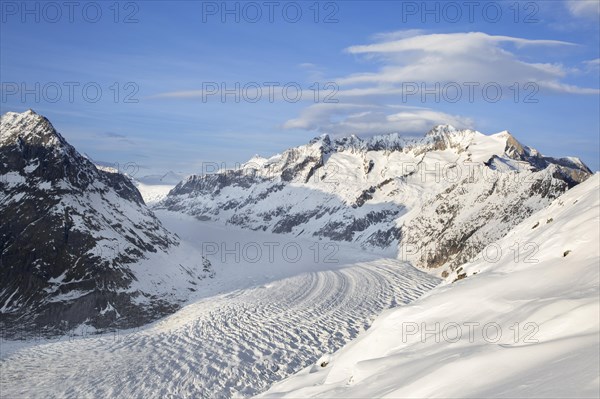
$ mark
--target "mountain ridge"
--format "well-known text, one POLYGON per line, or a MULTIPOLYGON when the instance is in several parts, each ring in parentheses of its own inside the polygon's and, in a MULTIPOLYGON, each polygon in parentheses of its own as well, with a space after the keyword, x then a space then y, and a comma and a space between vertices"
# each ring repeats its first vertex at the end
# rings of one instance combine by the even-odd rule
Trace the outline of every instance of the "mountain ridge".
POLYGON ((407 257, 422 268, 456 267, 467 258, 509 230, 511 226, 591 175, 589 168, 578 159, 545 157, 534 149, 522 144, 507 131, 488 136, 474 130, 460 130, 448 125, 438 125, 421 137, 405 137, 395 134, 376 136, 367 139, 351 136, 335 139, 328 135, 316 137, 304 145, 292 148, 268 158, 254 157, 237 169, 202 175, 192 175, 178 184, 156 207, 183 212, 202 218, 253 229, 359 243, 365 249, 398 249, 396 256, 402 256, 409 246, 418 245, 419 259, 412 254, 407 257), (448 237, 431 256, 421 253, 435 243, 420 234, 425 229, 434 237, 460 231, 456 236, 448 237), (486 230, 494 212, 499 212, 505 222, 497 233, 486 231, 486 237, 478 236, 476 232, 486 230), (475 242, 467 252, 461 243, 472 238, 475 242), (450 224, 435 222, 446 218, 450 224), (502 210, 502 201, 511 214, 502 210), (470 212, 478 207, 480 214, 470 212))

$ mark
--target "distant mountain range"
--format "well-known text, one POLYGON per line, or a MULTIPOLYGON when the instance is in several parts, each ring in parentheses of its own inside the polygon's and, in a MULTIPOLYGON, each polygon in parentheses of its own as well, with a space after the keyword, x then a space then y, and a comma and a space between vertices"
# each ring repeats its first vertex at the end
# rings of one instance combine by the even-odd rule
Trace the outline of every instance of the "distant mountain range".
POLYGON ((254 157, 240 168, 206 175, 193 175, 178 184, 157 207, 189 214, 204 220, 213 220, 250 229, 339 241, 353 242, 368 250, 383 251, 410 261, 418 267, 435 270, 442 275, 447 275, 491 243, 501 238, 514 226, 537 210, 544 208, 565 191, 588 178, 592 172, 578 158, 546 158, 536 150, 521 144, 509 131, 487 136, 474 130, 459 130, 447 125, 439 125, 421 137, 404 137, 392 134, 363 139, 353 136, 336 139, 323 135, 302 146, 290 149, 269 158, 254 157))

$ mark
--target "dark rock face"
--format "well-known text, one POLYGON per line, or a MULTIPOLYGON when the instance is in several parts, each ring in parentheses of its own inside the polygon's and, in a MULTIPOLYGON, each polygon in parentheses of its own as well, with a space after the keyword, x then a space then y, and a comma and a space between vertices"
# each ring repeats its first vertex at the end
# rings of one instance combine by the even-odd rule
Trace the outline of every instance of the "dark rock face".
MULTIPOLYGON (((350 242, 354 241, 356 235, 361 233, 371 226, 383 223, 386 225, 392 222, 400 212, 400 209, 393 211, 394 210, 371 211, 362 217, 358 218, 353 217, 349 220, 328 222, 318 231, 314 235, 331 239, 335 241, 346 241, 350 242)), ((371 234, 369 242, 376 247, 385 248, 385 244, 389 242, 388 231, 378 230, 371 234)))
POLYGON ((40 329, 49 334, 59 333, 83 323, 97 328, 138 326, 176 309, 178 305, 142 290, 130 290, 137 277, 130 266, 153 253, 164 252, 178 245, 177 237, 165 230, 155 216, 145 205, 139 192, 126 176, 98 170, 90 161, 82 156, 59 135, 46 118, 29 111, 22 114, 8 113, 2 117, 0 144, 0 282, 1 327, 8 336, 20 330, 40 329))
POLYGON ((240 170, 221 172, 214 175, 194 176, 180 183, 157 207, 182 212, 251 229, 355 243, 366 249, 395 249, 399 256, 422 268, 454 269, 490 244, 503 236, 514 226, 535 211, 544 207, 569 188, 587 179, 592 172, 577 158, 546 158, 535 150, 523 145, 506 131, 489 137, 471 130, 458 130, 448 126, 437 126, 423 137, 405 138, 394 134, 374 137, 366 141, 354 136, 334 140, 325 135, 314 139, 306 145, 290 149, 271 158, 249 163, 240 170))

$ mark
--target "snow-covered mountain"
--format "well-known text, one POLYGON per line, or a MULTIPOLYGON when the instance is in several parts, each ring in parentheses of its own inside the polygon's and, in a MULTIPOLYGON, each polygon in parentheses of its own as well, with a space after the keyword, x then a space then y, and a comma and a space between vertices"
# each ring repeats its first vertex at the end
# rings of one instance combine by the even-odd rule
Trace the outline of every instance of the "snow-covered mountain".
POLYGON ((266 397, 379 397, 598 396, 598 300, 599 180, 577 158, 550 159, 523 145, 507 132, 489 135, 439 125, 423 137, 407 138, 390 135, 363 140, 353 136, 336 140, 326 136, 268 159, 255 157, 238 170, 185 179, 157 207, 156 215, 146 207, 133 179, 110 168, 98 167, 71 147, 46 119, 30 111, 22 114, 8 113, 2 117, 0 143, 0 325, 5 334, 0 353, 0 385, 7 396, 239 397, 258 394, 271 387, 266 397), (60 332, 75 326, 83 327, 67 340, 15 340, 16 329, 37 329, 35 336, 60 332), (207 258, 219 263, 219 273, 211 283, 200 281, 214 272, 197 249, 212 243, 207 258), (174 313, 140 329, 93 331, 110 327, 124 328, 144 324, 169 313, 174 313), (299 257, 292 260, 283 249, 293 243, 299 257), (443 276, 445 280, 414 268, 413 264, 443 276), (242 248, 258 249, 241 257, 242 248))
MULTIPOLYGON (((384 312, 367 332, 335 354, 327 355, 295 376, 273 386, 264 397, 325 397, 329 398, 402 397, 508 397, 560 397, 597 398, 600 394, 599 290, 600 238, 600 173, 556 199, 551 205, 527 218, 493 246, 489 252, 479 254, 476 260, 462 266, 461 281, 436 288, 412 304, 384 312)), ((447 280, 456 281, 456 274, 447 280)))
POLYGON ((34 327, 54 332, 62 331, 84 323, 96 328, 137 326, 174 311, 201 280, 212 273, 211 265, 191 248, 182 248, 177 236, 167 231, 144 202, 139 192, 128 178, 121 174, 100 170, 65 141, 47 119, 30 110, 23 113, 8 113, 2 116, 0 140, 0 277, 0 311, 4 330, 9 336, 17 329, 29 330, 34 327))
POLYGON ((502 237, 514 226, 537 210, 542 209, 567 189, 585 180, 592 172, 577 158, 549 158, 520 143, 507 131, 488 136, 473 130, 458 130, 446 124, 434 128, 423 137, 408 138, 393 134, 375 137, 365 140, 352 136, 334 140, 325 134, 305 145, 291 149, 270 158, 255 157, 238 169, 207 175, 194 175, 178 184, 157 207, 188 213, 204 220, 213 220, 250 229, 356 243, 366 249, 381 250, 412 262, 421 268, 435 268, 444 276, 479 252, 484 246, 502 237))
POLYGON ((176 185, 186 177, 183 175, 170 171, 164 174, 154 175, 148 175, 141 177, 132 177, 133 183, 139 191, 147 205, 151 206, 163 200, 176 185))

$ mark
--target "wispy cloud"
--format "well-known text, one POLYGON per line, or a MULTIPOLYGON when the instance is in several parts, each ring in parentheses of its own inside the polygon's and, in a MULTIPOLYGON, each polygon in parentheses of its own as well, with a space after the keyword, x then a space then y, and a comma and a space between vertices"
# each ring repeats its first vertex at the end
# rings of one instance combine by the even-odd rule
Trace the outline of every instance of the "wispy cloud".
POLYGON ((125 143, 127 143, 132 145, 136 144, 130 139, 129 139, 127 135, 110 131, 105 131, 107 132, 101 132, 96 134, 100 137, 118 140, 119 141, 125 143))
POLYGON ((287 129, 299 129, 344 136, 351 134, 367 135, 391 133, 412 134, 421 134, 433 126, 439 124, 449 124, 462 128, 473 127, 474 121, 470 118, 458 115, 452 115, 427 108, 391 105, 355 104, 314 104, 303 110, 298 118, 288 120, 283 127, 287 129))
POLYGON ((323 81, 325 78, 325 73, 324 68, 318 65, 313 63, 305 62, 298 65, 303 70, 308 74, 308 81, 314 82, 323 81))
POLYGON ((535 83, 542 89, 573 94, 599 94, 597 89, 574 86, 561 81, 570 73, 570 69, 559 63, 528 62, 518 57, 517 53, 509 51, 508 46, 512 46, 517 50, 532 47, 552 47, 555 53, 557 48, 576 45, 568 42, 555 40, 535 40, 506 36, 495 36, 480 32, 437 34, 424 34, 403 36, 404 32, 398 35, 387 33, 385 37, 402 37, 399 39, 348 47, 346 51, 352 54, 363 55, 381 64, 380 68, 377 72, 359 73, 335 79, 340 85, 346 88, 341 94, 351 95, 398 94, 401 84, 409 82, 428 83, 440 83, 455 82, 461 84, 467 82, 477 82, 481 84, 494 83, 509 87, 515 83, 535 83), (359 91, 353 86, 363 85, 359 91))
POLYGON ((99 133, 99 135, 112 138, 126 138, 127 136, 123 134, 112 132, 101 132, 103 133, 99 133))
POLYGON ((600 17, 600 1, 596 0, 566 0, 566 6, 568 10, 573 16, 583 18, 589 19, 593 19, 597 22, 600 17))
POLYGON ((587 60, 583 62, 586 72, 593 72, 597 73, 600 68, 600 58, 595 58, 597 59, 587 60))
MULTIPOLYGON (((411 133, 422 133, 435 124, 447 123, 463 127, 473 126, 473 119, 464 115, 454 115, 427 107, 408 107, 411 101, 406 101, 407 84, 417 90, 416 97, 423 98, 418 94, 424 87, 430 92, 447 83, 467 84, 476 83, 482 86, 493 83, 505 88, 518 83, 522 87, 529 83, 536 83, 541 90, 556 93, 583 95, 600 93, 597 88, 582 87, 566 82, 566 77, 577 74, 577 68, 572 68, 556 63, 530 61, 531 54, 527 54, 527 61, 518 55, 519 50, 532 48, 551 49, 553 55, 562 48, 573 47, 577 44, 556 40, 536 40, 507 36, 497 36, 479 32, 436 34, 427 34, 420 30, 410 30, 384 33, 373 36, 375 43, 350 46, 345 51, 350 54, 366 57, 378 67, 377 71, 357 73, 332 79, 341 88, 335 97, 340 101, 336 104, 314 104, 303 110, 298 117, 287 121, 283 127, 290 129, 300 129, 337 134, 379 134, 388 132, 411 133), (378 105, 391 103, 402 105, 378 105)), ((504 92, 513 94, 509 89, 504 92)))
POLYGON ((351 53, 395 53, 414 50, 430 53, 438 53, 456 55, 461 55, 468 54, 475 50, 482 51, 491 45, 494 46, 500 43, 513 43, 521 47, 526 46, 553 45, 573 45, 572 43, 554 40, 535 40, 506 36, 495 36, 480 32, 457 33, 441 34, 418 34, 420 35, 407 34, 407 30, 396 33, 387 33, 385 37, 394 38, 399 38, 396 40, 387 40, 380 43, 365 45, 357 45, 349 47, 347 51, 351 53))
MULTIPOLYGON (((351 46, 345 49, 346 53, 364 57, 380 68, 374 72, 361 72, 343 76, 326 78, 322 68, 312 63, 302 63, 297 66, 308 73, 311 81, 335 82, 339 89, 337 98, 383 95, 394 96, 401 94, 405 83, 431 84, 452 82, 460 84, 476 82, 482 85, 492 83, 508 87, 517 83, 521 84, 534 83, 542 90, 570 94, 600 94, 597 88, 580 87, 564 81, 576 70, 557 62, 530 62, 531 54, 519 54, 520 50, 538 48, 550 50, 546 53, 559 58, 561 49, 578 46, 573 43, 551 39, 536 40, 477 32, 427 34, 422 30, 415 29, 381 33, 373 36, 374 43, 351 46)), ((159 93, 150 98, 201 98, 205 100, 221 99, 221 88, 213 85, 207 88, 159 93)), ((259 95, 262 101, 269 99, 266 88, 245 87, 241 83, 237 91, 251 99, 259 95)), ((274 90, 274 101, 282 101, 281 90, 274 90)), ((235 82, 226 85, 228 90, 235 88, 235 82)), ((313 97, 304 95, 305 100, 313 97)))
POLYGON ((386 42, 394 40, 404 39, 410 37, 422 35, 427 33, 426 30, 420 29, 408 29, 404 30, 376 33, 370 37, 375 41, 381 41, 386 42))

